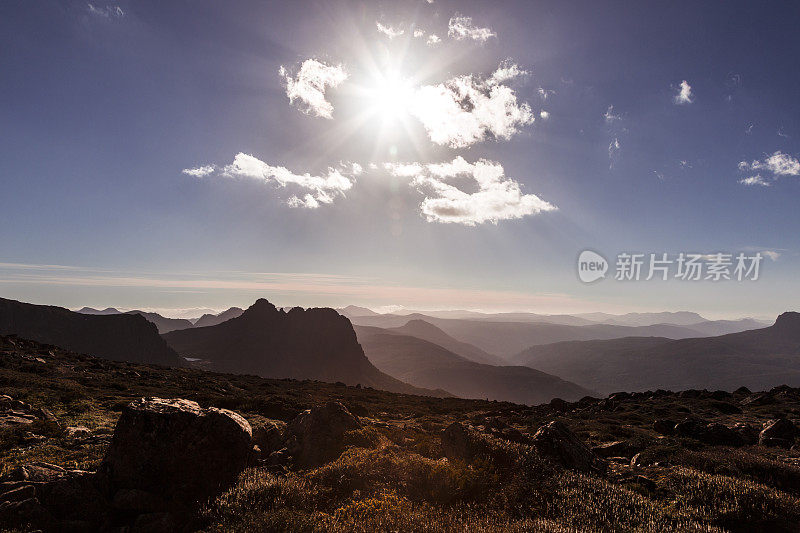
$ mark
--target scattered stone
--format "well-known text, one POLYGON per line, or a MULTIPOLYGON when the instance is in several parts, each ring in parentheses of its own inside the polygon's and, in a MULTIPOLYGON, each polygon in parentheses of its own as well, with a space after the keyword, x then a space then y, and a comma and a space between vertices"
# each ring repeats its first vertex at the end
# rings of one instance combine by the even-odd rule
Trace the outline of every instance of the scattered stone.
POLYGON ((30 498, 34 498, 36 495, 36 488, 32 485, 25 485, 6 492, 0 495, 0 502, 16 502, 26 500, 30 498))
POLYGON ((286 430, 288 447, 297 464, 302 467, 316 466, 332 460, 338 457, 344 449, 344 436, 347 431, 362 428, 359 418, 349 412, 343 404, 337 401, 330 401, 323 406, 302 412, 288 425, 286 430))
POLYGON ((662 435, 672 435, 674 432, 676 423, 672 420, 668 419, 658 419, 654 421, 653 426, 654 431, 662 435))
POLYGON ((599 456, 606 458, 613 456, 626 456, 630 457, 639 451, 639 448, 626 441, 614 441, 616 442, 607 443, 592 447, 592 451, 599 456))
POLYGON ((568 428, 563 422, 553 421, 541 427, 533 437, 533 444, 539 452, 554 459, 566 467, 582 471, 605 471, 606 467, 605 461, 599 457, 568 428))
POLYGON ((70 445, 78 444, 87 440, 92 436, 92 431, 83 426, 70 426, 65 428, 63 435, 66 442, 70 445))
POLYGON ((3 481, 47 482, 51 482, 60 479, 66 475, 66 470, 59 466, 43 462, 35 462, 15 467, 3 481))

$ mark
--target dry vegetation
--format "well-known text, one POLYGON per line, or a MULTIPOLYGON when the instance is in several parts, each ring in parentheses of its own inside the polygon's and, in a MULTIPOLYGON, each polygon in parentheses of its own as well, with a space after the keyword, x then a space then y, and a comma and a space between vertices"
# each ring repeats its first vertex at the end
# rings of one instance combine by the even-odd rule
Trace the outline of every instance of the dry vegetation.
POLYGON ((654 419, 680 420, 691 415, 730 426, 741 421, 759 429, 765 421, 777 417, 800 418, 800 391, 785 387, 756 398, 747 391, 621 394, 604 400, 586 398, 582 402, 531 407, 504 403, 406 396, 334 384, 265 379, 104 361, 36 345, 35 351, 0 343, 0 393, 52 411, 63 425, 82 425, 92 429, 93 438, 75 443, 65 438, 60 427, 42 422, 0 430, 0 475, 17 465, 37 460, 72 468, 93 469, 99 464, 122 406, 140 396, 181 397, 238 411, 257 426, 267 418, 288 421, 304 409, 337 398, 362 419, 363 428, 346 435, 344 452, 333 461, 308 471, 263 464, 245 470, 236 485, 203 508, 200 525, 208 531, 612 531, 797 531, 800 527, 800 452, 754 445, 731 447, 704 444, 691 438, 661 435, 653 430, 654 419), (623 440, 618 457, 609 459, 605 474, 571 471, 537 453, 530 440, 540 425, 560 418, 590 447, 623 440), (476 427, 493 451, 468 462, 445 458, 440 433, 455 420, 476 427), (32 442, 29 433, 45 437, 32 442))

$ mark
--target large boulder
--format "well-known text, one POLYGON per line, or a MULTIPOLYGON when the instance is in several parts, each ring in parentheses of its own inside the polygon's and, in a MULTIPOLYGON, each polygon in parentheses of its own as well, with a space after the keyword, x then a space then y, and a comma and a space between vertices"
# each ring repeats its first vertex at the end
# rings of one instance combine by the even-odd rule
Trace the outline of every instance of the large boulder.
POLYGON ((562 422, 555 420, 539 428, 533 438, 533 444, 540 453, 550 457, 565 467, 586 472, 604 472, 607 466, 606 462, 598 456, 584 443, 562 422))
POLYGON ((211 407, 203 409, 195 402, 182 399, 143 398, 130 404, 123 409, 101 469, 113 491, 133 489, 154 495, 163 501, 165 508, 190 508, 205 501, 233 483, 251 459, 253 444, 250 424, 242 417, 231 411, 211 407))
POLYGON ((477 457, 491 454, 491 446, 481 434, 470 426, 466 426, 458 422, 453 422, 442 432, 441 439, 443 450, 446 457, 450 460, 460 460, 468 463, 473 461, 477 457))
POLYGON ((798 434, 798 428, 789 420, 785 418, 780 418, 766 423, 759 435, 759 444, 766 446, 777 446, 787 448, 791 447, 798 434))
POLYGON ((299 414, 286 428, 287 444, 296 464, 302 467, 314 467, 335 459, 340 455, 344 448, 344 437, 346 432, 361 428, 361 423, 357 416, 353 415, 343 404, 337 401, 330 401, 323 406, 307 410, 299 414))

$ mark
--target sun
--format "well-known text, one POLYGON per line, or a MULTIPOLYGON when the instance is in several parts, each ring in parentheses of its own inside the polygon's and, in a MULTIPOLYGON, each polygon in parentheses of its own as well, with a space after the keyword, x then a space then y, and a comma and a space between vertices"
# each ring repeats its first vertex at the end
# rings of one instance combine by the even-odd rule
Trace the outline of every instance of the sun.
POLYGON ((394 123, 402 120, 408 115, 413 96, 413 87, 410 81, 402 76, 398 70, 389 70, 377 74, 368 92, 368 97, 370 101, 370 113, 381 118, 384 123, 394 123))

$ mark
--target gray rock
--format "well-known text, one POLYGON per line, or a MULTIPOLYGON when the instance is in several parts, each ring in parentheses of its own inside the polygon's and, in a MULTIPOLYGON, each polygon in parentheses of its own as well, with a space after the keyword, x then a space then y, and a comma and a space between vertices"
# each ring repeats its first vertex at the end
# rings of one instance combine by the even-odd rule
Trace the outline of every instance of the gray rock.
POLYGON ((294 458, 297 464, 302 467, 313 467, 335 459, 340 455, 344 448, 344 437, 345 433, 362 427, 358 417, 349 412, 343 404, 337 401, 329 401, 324 406, 304 411, 297 416, 287 427, 286 433, 289 452, 294 458))
POLYGON ((202 409, 197 403, 188 400, 150 398, 135 401, 123 409, 101 469, 115 489, 137 489, 154 494, 164 499, 167 505, 192 507, 205 501, 236 481, 238 475, 248 464, 252 447, 251 425, 242 417, 231 411, 213 408, 202 409))
POLYGON ((765 446, 790 448, 794 442, 795 437, 798 435, 798 429, 792 422, 785 418, 780 418, 767 422, 759 435, 759 444, 765 446))
POLYGON ((600 458, 563 423, 559 421, 553 421, 541 427, 533 437, 533 444, 540 453, 550 457, 566 467, 586 472, 592 471, 599 472, 605 471, 607 467, 606 462, 600 458))

